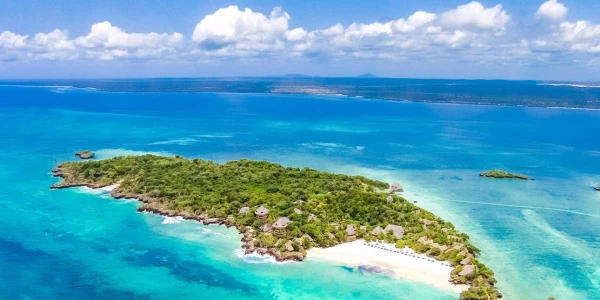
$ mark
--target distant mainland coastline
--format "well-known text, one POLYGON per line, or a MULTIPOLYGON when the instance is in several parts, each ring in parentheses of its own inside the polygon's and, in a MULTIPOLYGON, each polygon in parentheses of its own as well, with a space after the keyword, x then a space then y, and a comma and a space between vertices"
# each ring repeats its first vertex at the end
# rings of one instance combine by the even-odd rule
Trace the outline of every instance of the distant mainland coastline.
POLYGON ((5 84, 57 86, 70 86, 112 92, 182 92, 277 94, 340 95, 353 98, 398 101, 483 105, 589 109, 600 109, 600 83, 522 81, 498 80, 425 79, 395 78, 383 78, 368 74, 355 77, 321 77, 298 74, 290 74, 285 76, 263 77, 199 78, 175 78, 163 81, 159 79, 97 80, 90 79, 70 80, 46 80, 42 82, 14 81, 5 84))
POLYGON ((247 254, 255 252, 264 255, 273 255, 278 261, 289 260, 302 261, 311 248, 328 248, 338 245, 361 242, 366 247, 399 255, 420 257, 439 265, 447 264, 450 272, 448 280, 455 285, 468 285, 461 293, 461 300, 497 299, 503 297, 495 286, 494 273, 478 260, 479 249, 472 245, 467 234, 459 232, 454 225, 411 203, 396 193, 402 189, 398 183, 392 185, 363 177, 329 173, 306 168, 291 168, 263 161, 239 160, 223 164, 197 159, 189 160, 179 156, 167 157, 145 155, 116 157, 112 159, 62 163, 53 170, 53 175, 63 179, 50 188, 55 189, 83 186, 91 188, 109 188, 114 198, 133 198, 144 203, 137 209, 172 217, 176 216, 208 224, 218 224, 237 228, 242 235, 242 246, 247 254))

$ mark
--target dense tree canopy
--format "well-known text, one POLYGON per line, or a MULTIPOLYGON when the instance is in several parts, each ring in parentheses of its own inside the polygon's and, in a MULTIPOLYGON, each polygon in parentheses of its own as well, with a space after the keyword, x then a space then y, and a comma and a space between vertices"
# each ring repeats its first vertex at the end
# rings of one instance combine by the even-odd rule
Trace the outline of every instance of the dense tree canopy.
POLYGON ((151 155, 118 157, 105 160, 63 163, 59 168, 65 183, 73 185, 84 184, 102 186, 119 182, 118 191, 133 197, 145 199, 145 206, 161 211, 214 218, 226 218, 241 230, 253 229, 253 242, 260 247, 275 248, 279 251, 306 254, 305 250, 313 246, 326 247, 348 241, 346 227, 351 224, 356 230, 356 237, 368 240, 382 240, 393 243, 398 247, 407 246, 418 252, 442 260, 448 260, 455 268, 451 276, 454 282, 471 284, 471 288, 460 296, 465 299, 495 299, 497 295, 493 273, 474 257, 480 251, 470 244, 468 235, 458 232, 453 225, 418 207, 398 195, 385 192, 390 186, 386 183, 359 176, 352 176, 323 172, 307 168, 293 168, 263 161, 239 160, 223 164, 197 159, 190 160, 180 157, 163 157, 151 155), (290 221, 283 236, 276 236, 260 227, 273 223, 280 217, 287 217, 290 221), (390 224, 403 226, 404 236, 399 240, 390 232, 372 235, 371 230, 378 226, 383 228, 390 224), (260 206, 266 207, 269 211, 266 222, 259 221, 253 212, 260 206), (476 271, 466 275, 460 275, 466 258, 476 271), (241 207, 248 207, 250 212, 240 213, 241 207))

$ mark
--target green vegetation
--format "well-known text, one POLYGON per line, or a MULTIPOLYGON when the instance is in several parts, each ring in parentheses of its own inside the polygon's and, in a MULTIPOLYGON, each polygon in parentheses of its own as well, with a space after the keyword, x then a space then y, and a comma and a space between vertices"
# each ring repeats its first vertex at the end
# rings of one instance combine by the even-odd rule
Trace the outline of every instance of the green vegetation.
POLYGON ((82 159, 89 159, 93 158, 95 154, 89 150, 85 150, 77 152, 74 154, 82 159))
POLYGON ((461 294, 461 299, 497 299, 500 295, 496 288, 493 272, 477 260, 478 249, 470 244, 468 235, 457 231, 453 225, 418 207, 401 197, 380 192, 388 188, 389 184, 359 176, 352 176, 322 172, 308 168, 287 168, 277 164, 262 161, 238 160, 223 164, 197 159, 190 160, 180 157, 143 156, 118 157, 106 160, 64 163, 54 170, 55 175, 63 178, 63 182, 56 184, 54 189, 78 185, 103 186, 119 182, 119 186, 113 193, 143 200, 142 210, 149 210, 166 214, 203 218, 220 218, 237 227, 244 235, 243 241, 253 245, 246 249, 275 252, 285 259, 292 255, 304 257, 306 250, 314 246, 326 247, 345 242, 355 237, 347 237, 346 226, 353 225, 356 229, 356 238, 363 238, 368 241, 379 240, 395 243, 397 247, 407 246, 420 253, 425 253, 437 259, 449 261, 455 268, 451 275, 453 282, 470 284, 471 288, 461 294), (374 236, 369 233, 377 226, 384 228, 389 224, 401 225, 404 230, 403 238, 397 239, 391 231, 374 236), (282 234, 276 235, 262 226, 274 223, 280 217, 287 217, 291 221, 282 234), (265 206, 269 211, 266 222, 262 222, 253 214, 259 206, 265 206), (463 268, 473 268, 472 272, 462 274, 463 268), (248 207, 250 212, 240 212, 242 207, 248 207))
POLYGON ((528 180, 529 178, 528 176, 521 174, 514 174, 499 170, 491 170, 491 171, 480 173, 480 176, 484 177, 501 178, 513 178, 525 180, 528 180))

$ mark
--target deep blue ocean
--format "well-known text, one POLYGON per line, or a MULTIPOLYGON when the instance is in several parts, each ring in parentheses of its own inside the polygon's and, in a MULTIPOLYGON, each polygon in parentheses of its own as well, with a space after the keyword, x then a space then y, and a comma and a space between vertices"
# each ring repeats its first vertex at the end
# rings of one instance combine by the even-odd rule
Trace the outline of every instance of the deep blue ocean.
MULTIPOLYGON (((593 190, 600 182, 600 110, 485 106, 382 101, 347 97, 296 95, 168 92, 112 92, 79 88, 0 85, 0 299, 449 299, 458 299, 458 295, 417 283, 364 272, 309 258, 303 263, 274 263, 271 259, 240 255, 240 237, 234 229, 202 225, 189 221, 174 223, 160 216, 136 212, 137 202, 111 199, 107 193, 80 188, 52 191, 48 187, 58 180, 48 174, 58 161, 75 160, 74 151, 91 148, 99 158, 150 153, 225 161, 243 158, 266 160, 290 166, 308 167, 331 172, 363 175, 390 182, 397 181, 404 185, 406 198, 448 220, 471 237, 474 244, 482 250, 481 260, 495 271, 499 289, 507 299, 600 299, 600 193, 593 190), (479 172, 495 168, 527 174, 536 181, 480 179, 479 172)), ((555 87, 565 94, 576 87, 555 87)))

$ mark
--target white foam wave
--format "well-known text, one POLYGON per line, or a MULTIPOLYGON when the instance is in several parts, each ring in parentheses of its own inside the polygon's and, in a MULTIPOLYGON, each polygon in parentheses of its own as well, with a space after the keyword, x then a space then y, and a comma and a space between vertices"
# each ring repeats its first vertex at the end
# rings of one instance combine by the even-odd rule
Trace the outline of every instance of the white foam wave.
POLYGON ((100 195, 109 195, 109 192, 105 191, 106 190, 87 188, 89 187, 77 187, 73 189, 75 192, 83 194, 100 195))
MULTIPOLYGON (((227 239, 231 239, 232 237, 210 229, 204 226, 200 226, 196 228, 204 235, 211 236, 221 236, 227 239)), ((213 225, 216 226, 220 226, 218 225, 213 225)))
POLYGON ((176 217, 172 217, 164 216, 164 220, 160 223, 165 224, 177 224, 182 222, 183 220, 183 218, 178 216, 176 217))
POLYGON ((586 88, 600 88, 600 85, 589 85, 578 83, 580 84, 568 83, 541 83, 536 85, 544 86, 548 86, 567 87, 586 88))
POLYGON ((233 137, 232 135, 228 135, 224 134, 225 135, 213 134, 202 134, 200 135, 195 135, 196 137, 205 138, 229 138, 233 137))
POLYGON ((361 151, 365 149, 365 147, 363 146, 351 146, 339 143, 321 142, 314 142, 310 143, 304 143, 298 144, 301 146, 310 149, 323 149, 331 151, 333 150, 342 151, 361 151))
POLYGON ((37 85, 17 84, 0 84, 0 87, 9 87, 30 88, 41 88, 50 89, 54 92, 60 93, 71 90, 93 91, 95 91, 98 89, 91 87, 76 87, 68 85, 37 85))
POLYGON ((244 262, 252 264, 283 264, 288 263, 291 261, 278 262, 273 256, 269 255, 261 255, 255 252, 250 254, 245 254, 245 251, 242 249, 237 249, 235 252, 236 256, 244 261, 244 262))
POLYGON ((194 144, 200 142, 204 142, 204 141, 193 138, 180 138, 176 139, 172 139, 168 140, 149 143, 149 145, 175 145, 186 146, 194 144))

